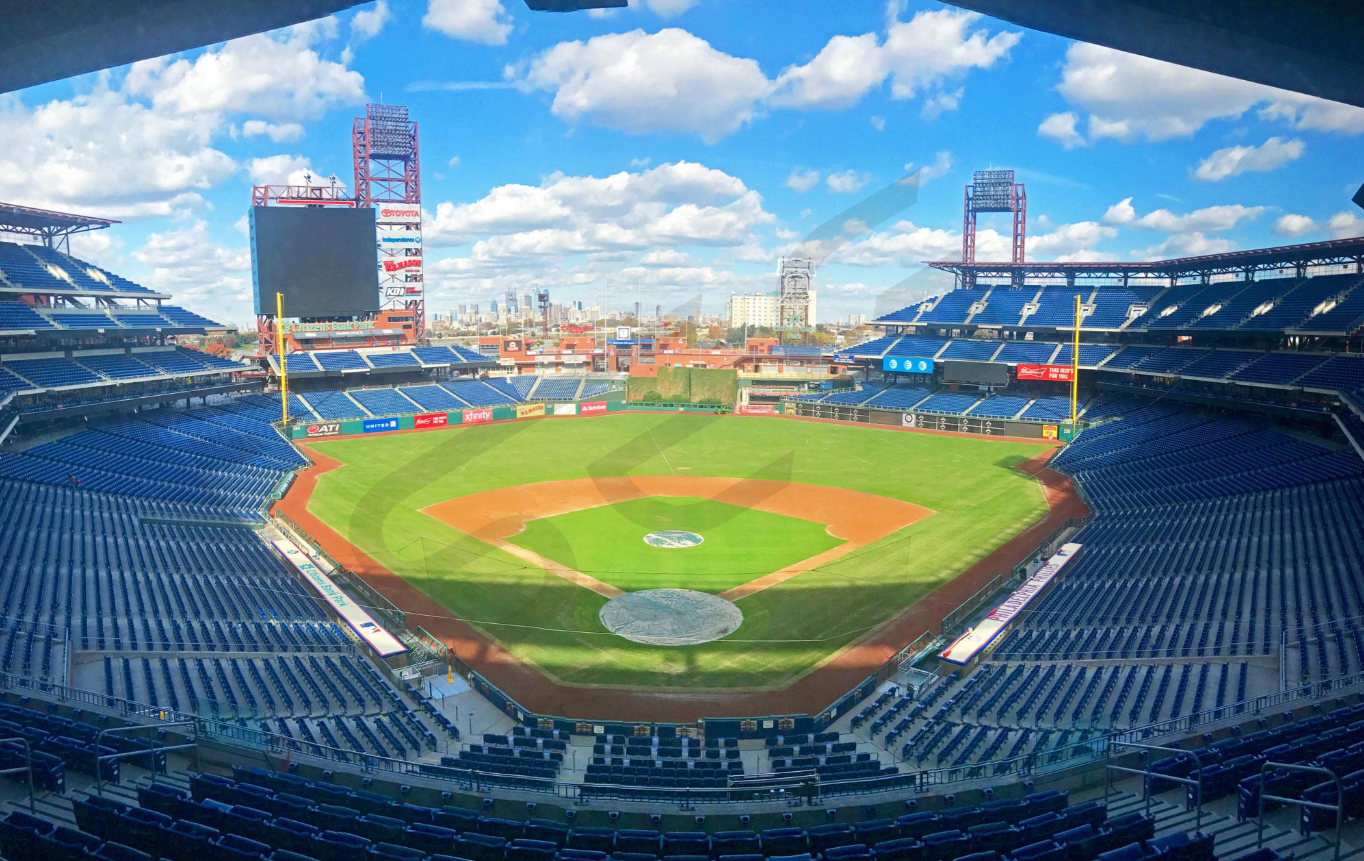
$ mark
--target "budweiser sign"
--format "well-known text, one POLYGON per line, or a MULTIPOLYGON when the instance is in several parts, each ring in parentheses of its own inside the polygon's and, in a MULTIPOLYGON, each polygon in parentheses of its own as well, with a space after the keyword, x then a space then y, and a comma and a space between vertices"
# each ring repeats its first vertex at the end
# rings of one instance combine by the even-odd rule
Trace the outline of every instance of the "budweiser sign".
POLYGON ((1074 378, 1074 368, 1069 365, 1058 365, 1018 364, 1017 369, 1017 379, 1022 380, 1062 382, 1071 382, 1074 378))

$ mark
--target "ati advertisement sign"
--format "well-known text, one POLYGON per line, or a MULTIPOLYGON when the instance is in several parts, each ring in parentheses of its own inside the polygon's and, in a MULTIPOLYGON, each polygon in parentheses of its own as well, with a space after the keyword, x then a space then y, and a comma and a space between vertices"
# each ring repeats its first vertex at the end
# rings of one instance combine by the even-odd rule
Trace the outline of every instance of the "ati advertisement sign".
POLYGON ((448 425, 448 415, 445 413, 420 414, 414 417, 414 428, 421 428, 442 427, 448 425))
POLYGON ((883 362, 883 371, 905 373, 931 374, 934 370, 934 360, 930 358, 904 357, 884 357, 883 362))
POLYGON ((1075 543, 1066 543, 1054 555, 1003 602, 972 628, 966 631, 940 655, 943 659, 955 664, 964 665, 986 648, 1004 629, 1015 618, 1028 606, 1081 550, 1082 545, 1075 543))
POLYGON ((375 433, 393 431, 398 429, 400 421, 396 418, 368 419, 363 421, 363 433, 375 433))
POLYGON ((545 406, 542 402, 536 404, 527 404, 517 405, 516 410, 516 414, 518 418, 524 418, 545 416, 545 406))
POLYGON ((580 415, 587 415, 605 413, 609 410, 607 402, 587 402, 580 405, 580 415))
POLYGON ((413 223, 422 221, 420 205, 404 203, 382 203, 376 205, 376 223, 413 223))
POLYGON ((1071 382, 1074 378, 1074 368, 1069 365, 1060 365, 1048 364, 1044 365, 1032 364, 1018 364, 1017 369, 1017 380, 1064 382, 1071 382))
POLYGON ((341 433, 341 422, 326 422, 307 425, 305 429, 306 436, 310 438, 336 436, 341 433))
POLYGON ((468 424, 486 422, 493 420, 493 410, 490 408, 464 410, 461 415, 462 424, 468 424))

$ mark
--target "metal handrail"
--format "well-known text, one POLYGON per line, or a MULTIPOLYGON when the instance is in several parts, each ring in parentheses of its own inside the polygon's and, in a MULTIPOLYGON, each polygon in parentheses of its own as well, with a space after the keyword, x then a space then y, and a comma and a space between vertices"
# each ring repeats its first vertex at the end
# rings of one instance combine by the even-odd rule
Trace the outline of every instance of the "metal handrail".
POLYGON ((1263 824, 1266 801, 1272 801, 1314 809, 1336 811, 1335 849, 1334 860, 1339 861, 1341 848, 1341 838, 1344 804, 1344 786, 1340 777, 1325 767, 1291 763, 1265 762, 1260 769, 1259 800, 1257 807, 1257 849, 1263 845, 1263 824), (1295 799, 1277 796, 1266 795, 1263 790, 1265 771, 1271 768, 1304 772, 1325 774, 1335 782, 1337 788, 1336 805, 1328 805, 1299 798, 1295 799))
POLYGON ((1111 776, 1114 771, 1138 775, 1143 775, 1143 795, 1145 802, 1145 814, 1149 817, 1151 800, 1150 779, 1153 775, 1165 780, 1195 787, 1196 816, 1195 831, 1201 830, 1201 822, 1203 802, 1202 782, 1203 778, 1201 758, 1196 751, 1172 747, 1119 741, 1113 741, 1108 752, 1108 761, 1105 766, 1106 782, 1105 800, 1111 793, 1111 776), (1149 753, 1153 750, 1190 755, 1195 761, 1197 780, 1166 775, 1156 775, 1150 769, 1150 758, 1149 753), (1111 747, 1120 747, 1138 749, 1146 759, 1148 767, 1144 769, 1137 769, 1111 764, 1111 747))
POLYGON ((95 744, 96 752, 102 745, 102 741, 105 735, 131 733, 146 730, 162 730, 169 727, 186 727, 192 730, 190 742, 174 745, 163 745, 150 747, 145 751, 132 751, 101 755, 97 751, 95 759, 96 794, 102 796, 103 776, 102 764, 106 761, 113 761, 147 755, 149 759, 152 783, 156 781, 158 755, 168 751, 192 748, 198 749, 198 722, 191 719, 182 719, 153 724, 140 724, 110 728, 101 728, 96 736, 95 744))
POLYGON ((0 770, 0 776, 15 774, 21 772, 27 772, 28 795, 30 814, 35 813, 34 785, 32 761, 32 749, 27 739, 15 736, 17 737, 0 738, 0 745, 12 742, 23 745, 25 753, 26 766, 0 770))

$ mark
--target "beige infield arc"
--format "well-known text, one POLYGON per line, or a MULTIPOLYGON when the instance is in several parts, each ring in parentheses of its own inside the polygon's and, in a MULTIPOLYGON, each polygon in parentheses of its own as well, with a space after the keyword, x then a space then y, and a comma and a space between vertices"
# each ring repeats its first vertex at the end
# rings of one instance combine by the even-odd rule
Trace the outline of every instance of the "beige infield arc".
POLYGON ((422 513, 510 554, 610 599, 625 594, 621 589, 508 541, 531 521, 609 504, 649 497, 694 497, 826 524, 826 531, 845 543, 721 593, 719 597, 734 601, 826 564, 933 514, 932 510, 897 499, 835 487, 759 479, 695 476, 660 475, 584 478, 535 483, 491 490, 446 500, 421 509, 422 513))

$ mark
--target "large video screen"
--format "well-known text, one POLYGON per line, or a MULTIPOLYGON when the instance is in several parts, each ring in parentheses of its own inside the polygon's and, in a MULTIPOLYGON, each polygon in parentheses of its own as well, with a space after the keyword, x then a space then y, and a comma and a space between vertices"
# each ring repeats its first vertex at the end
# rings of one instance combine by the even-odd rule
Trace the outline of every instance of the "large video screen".
POLYGON ((285 318, 323 318, 346 317, 375 312, 379 307, 376 224, 374 208, 280 207, 252 207, 250 227, 256 314, 274 315, 276 308, 276 292, 283 293, 285 318))
POLYGON ((1005 386, 1009 382, 1008 365, 1002 364, 956 360, 948 360, 940 363, 943 367, 943 382, 985 386, 1005 386))

